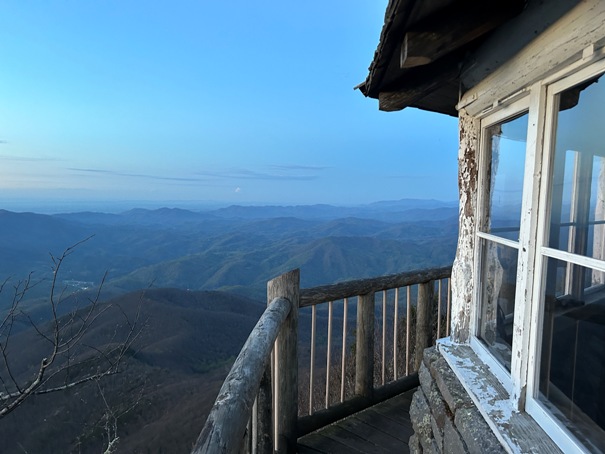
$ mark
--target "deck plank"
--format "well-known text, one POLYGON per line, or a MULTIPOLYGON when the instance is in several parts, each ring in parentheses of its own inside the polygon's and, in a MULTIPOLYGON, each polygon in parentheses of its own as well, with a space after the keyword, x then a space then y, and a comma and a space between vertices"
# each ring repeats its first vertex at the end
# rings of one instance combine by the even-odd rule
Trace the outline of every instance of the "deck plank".
POLYGON ((401 449, 401 446, 407 446, 407 441, 400 440, 395 437, 376 425, 372 425, 358 418, 347 418, 338 423, 339 425, 352 431, 353 431, 363 438, 380 448, 380 449, 375 452, 393 452, 401 449))
POLYGON ((370 448, 363 450, 355 448, 353 442, 347 443, 333 437, 334 431, 324 432, 320 433, 313 433, 303 437, 303 440, 298 440, 299 451, 301 446, 307 447, 323 453, 340 453, 365 454, 365 453, 375 451, 376 447, 370 444, 370 448))
POLYGON ((370 409, 358 417, 358 418, 369 425, 385 432, 391 435, 401 441, 407 443, 413 431, 411 428, 411 423, 409 426, 401 424, 393 419, 387 417, 372 409, 370 409))
POLYGON ((306 454, 331 453, 335 454, 367 452, 378 453, 388 453, 392 452, 409 453, 408 441, 413 431, 409 416, 409 408, 414 389, 377 405, 302 437, 298 440, 299 452, 306 454))

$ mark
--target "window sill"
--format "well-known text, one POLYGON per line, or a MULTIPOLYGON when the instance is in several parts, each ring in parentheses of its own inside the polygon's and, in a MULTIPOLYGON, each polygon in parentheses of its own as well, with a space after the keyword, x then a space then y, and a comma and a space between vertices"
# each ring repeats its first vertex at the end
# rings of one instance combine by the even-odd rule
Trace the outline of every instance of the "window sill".
POLYGON ((562 453, 561 449, 557 446, 537 423, 526 413, 513 410, 508 393, 501 383, 483 362, 479 358, 469 345, 452 343, 449 338, 438 341, 438 349, 464 387, 476 406, 503 446, 508 452, 515 453, 562 453))

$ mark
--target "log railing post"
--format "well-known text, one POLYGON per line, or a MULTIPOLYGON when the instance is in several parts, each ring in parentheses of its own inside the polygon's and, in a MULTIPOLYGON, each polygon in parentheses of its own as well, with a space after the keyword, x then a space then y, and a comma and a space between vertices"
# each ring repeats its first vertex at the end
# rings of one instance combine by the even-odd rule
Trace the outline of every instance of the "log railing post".
POLYGON ((424 349, 431 345, 431 323, 432 305, 434 290, 434 281, 426 283, 422 283, 418 285, 418 295, 416 313, 416 343, 414 355, 414 371, 419 370, 422 361, 424 349))
POLYGON ((356 367, 355 394, 365 397, 371 397, 373 390, 374 358, 374 292, 358 296, 357 319, 356 346, 356 367))
POLYGON ((279 453, 287 452, 292 453, 296 452, 297 444, 298 390, 298 355, 297 351, 298 315, 300 288, 300 271, 296 269, 280 276, 268 282, 267 289, 268 304, 276 297, 287 298, 292 304, 292 308, 282 327, 277 339, 275 349, 278 366, 275 371, 276 383, 275 407, 277 414, 273 416, 276 427, 275 450, 279 453))
POLYGON ((269 360, 260 383, 259 392, 257 398, 257 424, 255 428, 256 432, 256 454, 269 454, 273 453, 273 433, 272 400, 271 365, 269 360))
POLYGON ((281 328, 287 319, 292 310, 292 303, 287 298, 276 298, 271 303, 259 320, 242 348, 221 388, 204 426, 192 450, 192 454, 201 454, 230 453, 237 452, 243 447, 250 417, 268 359, 281 328))

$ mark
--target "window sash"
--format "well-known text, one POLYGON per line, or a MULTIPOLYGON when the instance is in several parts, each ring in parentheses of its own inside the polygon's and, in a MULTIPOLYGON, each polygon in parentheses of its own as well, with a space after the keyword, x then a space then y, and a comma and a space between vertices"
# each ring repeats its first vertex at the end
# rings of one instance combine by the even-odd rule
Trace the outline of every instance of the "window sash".
POLYGON ((543 133, 542 156, 541 165, 536 169, 541 169, 542 180, 539 187, 539 198, 536 206, 540 207, 540 214, 535 223, 535 257, 527 264, 533 264, 533 273, 528 270, 526 274, 528 278, 533 275, 532 285, 534 290, 528 304, 529 312, 529 329, 524 330, 524 337, 529 344, 526 357, 527 373, 527 395, 525 410, 565 452, 589 452, 579 440, 538 400, 540 372, 540 358, 543 334, 542 320, 544 315, 542 300, 546 284, 546 264, 549 258, 562 260, 569 263, 595 269, 601 271, 605 271, 605 261, 548 247, 549 231, 551 215, 552 177, 559 105, 557 96, 565 90, 582 82, 605 72, 605 59, 570 74, 546 81, 550 83, 547 88, 544 84, 538 106, 543 123, 535 129, 538 134, 543 133))
POLYGON ((546 275, 542 270, 550 256, 600 270, 604 263, 595 263, 593 259, 547 248, 546 240, 550 221, 549 191, 553 133, 556 129, 557 116, 552 102, 556 94, 585 80, 605 72, 605 48, 596 49, 592 47, 583 53, 583 58, 549 74, 545 74, 543 78, 507 98, 494 102, 493 106, 475 115, 480 127, 478 164, 479 174, 475 231, 474 264, 474 277, 481 276, 479 241, 486 240, 517 248, 518 252, 517 285, 512 361, 510 374, 491 355, 475 335, 479 331, 477 326, 480 307, 480 289, 476 285, 472 297, 469 332, 470 336, 470 346, 494 373, 510 393, 510 400, 512 408, 527 412, 565 452, 587 452, 585 447, 534 397, 539 384, 540 354, 542 338, 542 324, 541 301, 546 275), (524 106, 529 111, 521 222, 518 242, 507 240, 478 230, 483 224, 485 201, 485 183, 481 180, 485 173, 486 127, 517 115, 523 110, 524 106))
POLYGON ((477 237, 502 245, 515 249, 519 250, 519 242, 515 241, 505 238, 494 235, 489 233, 477 231, 477 237))
MULTIPOLYGON (((476 242, 474 262, 476 276, 482 276, 482 258, 483 248, 478 246, 482 239, 513 248, 518 251, 517 269, 517 286, 515 292, 515 316, 513 332, 517 332, 516 325, 519 312, 525 313, 526 309, 524 302, 519 303, 520 299, 519 276, 521 260, 527 254, 527 246, 523 252, 524 239, 528 237, 528 233, 523 230, 529 228, 524 221, 526 211, 532 202, 527 200, 527 178, 528 172, 533 173, 536 141, 530 142, 532 114, 531 107, 531 91, 523 94, 529 95, 515 101, 481 119, 480 129, 481 133, 479 160, 479 188, 477 201, 478 211, 476 218, 476 242), (528 118, 528 132, 525 157, 525 171, 523 183, 523 191, 519 241, 510 240, 493 234, 481 231, 479 227, 484 226, 487 214, 489 191, 483 189, 488 187, 489 178, 487 174, 491 159, 489 148, 490 143, 487 131, 490 127, 525 113, 529 113, 528 118)), ((521 367, 515 353, 519 347, 519 341, 513 333, 513 344, 511 351, 511 373, 493 356, 479 338, 480 326, 479 326, 482 286, 476 286, 474 293, 475 304, 472 305, 471 324, 471 347, 475 352, 490 368, 512 397, 521 394, 516 391, 520 387, 519 382, 514 375, 521 367)), ((513 407, 518 407, 518 403, 514 403, 513 407)), ((521 400, 518 396, 514 402, 521 400)))

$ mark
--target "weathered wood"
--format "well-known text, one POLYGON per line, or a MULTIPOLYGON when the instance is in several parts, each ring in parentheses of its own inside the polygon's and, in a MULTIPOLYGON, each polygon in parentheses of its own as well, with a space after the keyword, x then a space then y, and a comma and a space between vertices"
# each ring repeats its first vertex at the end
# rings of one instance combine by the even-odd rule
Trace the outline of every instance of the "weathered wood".
MULTIPOLYGON (((458 75, 458 71, 456 63, 458 59, 457 55, 449 55, 429 66, 414 68, 415 74, 406 74, 405 79, 397 80, 378 95, 379 105, 379 110, 389 112, 398 111, 415 104, 429 94, 444 86, 448 81, 455 80, 458 75), (437 65, 443 68, 436 71, 433 65, 437 65), (405 82, 405 89, 399 87, 405 82)), ((453 104, 445 113, 453 115, 455 111, 453 104)))
POLYGON ((424 349, 430 346, 432 335, 431 317, 432 313, 432 305, 434 290, 434 283, 427 283, 419 284, 418 289, 418 293, 416 317, 416 343, 414 357, 414 370, 418 370, 422 362, 424 349))
POLYGON ((470 329, 471 325, 473 293, 475 288, 474 267, 474 260, 478 182, 478 140, 480 129, 479 121, 462 110, 460 113, 459 124, 458 182, 460 203, 459 214, 459 234, 455 260, 452 268, 451 337, 456 342, 464 343, 469 341, 471 334, 470 329))
POLYGON ((342 340, 341 363, 341 383, 340 398, 340 402, 344 402, 345 398, 345 387, 347 374, 346 373, 347 347, 347 333, 348 311, 348 299, 345 298, 343 302, 343 311, 342 334, 342 340))
POLYGON ((328 326, 327 339, 326 362, 326 379, 325 404, 325 408, 328 408, 330 403, 329 401, 330 395, 331 369, 332 370, 331 364, 332 336, 333 310, 333 301, 328 302, 328 326))
POLYGON ((280 452, 296 452, 296 426, 298 415, 298 354, 297 350, 298 326, 298 314, 300 287, 300 271, 296 269, 280 276, 268 282, 267 287, 268 302, 276 298, 286 298, 292 302, 292 309, 283 324, 276 343, 276 353, 279 365, 276 371, 277 388, 275 421, 277 425, 277 433, 275 451, 280 452))
POLYGON ((523 453, 543 453, 580 452, 578 448, 563 450, 546 434, 541 426, 525 411, 511 411, 510 392, 493 373, 469 345, 457 344, 444 340, 439 346, 439 350, 449 365, 456 371, 456 375, 467 389, 473 389, 473 400, 483 411, 485 420, 500 440, 506 452, 523 453))
POLYGON ((367 453, 390 452, 409 453, 407 443, 413 431, 409 415, 409 409, 414 389, 412 390, 396 396, 353 415, 319 430, 299 438, 299 452, 320 453, 328 453, 332 454, 362 452, 367 453))
POLYGON ((316 306, 312 306, 311 334, 310 362, 309 383, 309 414, 313 413, 314 379, 315 356, 316 334, 316 320, 317 316, 316 312, 316 306))
POLYGON ((478 114, 498 100, 506 97, 554 72, 563 65, 582 60, 584 49, 601 41, 605 36, 605 32, 602 26, 605 20, 605 3, 600 0, 587 0, 579 2, 572 0, 560 0, 556 2, 528 2, 532 7, 505 25, 486 42, 473 58, 467 61, 461 75, 463 86, 474 88, 465 93, 459 104, 460 108, 464 107, 472 116, 478 114))
MULTIPOLYGON (((249 417, 248 421, 241 446, 239 452, 241 454, 245 454, 253 452, 251 448, 252 446, 252 438, 251 434, 252 428, 252 421, 250 417, 249 417)), ((251 412, 254 411, 252 407, 251 412)))
MULTIPOLYGON (((387 292, 383 290, 382 299, 382 334, 381 357, 381 385, 384 385, 386 381, 386 317, 387 292)), ((394 341, 394 351, 396 351, 396 341, 394 341)), ((396 380, 396 365, 395 368, 395 378, 396 380)), ((397 307, 397 302, 395 302, 395 307, 397 307)))
MULTIPOLYGON (((404 449, 407 445, 408 440, 404 441, 400 440, 389 433, 387 428, 383 427, 373 420, 368 418, 366 414, 360 414, 344 420, 340 422, 338 426, 349 431, 356 434, 367 442, 375 446, 374 450, 369 452, 393 453, 404 449)), ((362 452, 368 452, 366 449, 362 452)))
MULTIPOLYGON (((527 333, 539 332, 537 325, 533 325, 532 306, 537 249, 535 245, 535 238, 540 238, 537 230, 539 222, 540 188, 544 143, 543 129, 546 118, 552 118, 542 113, 546 111, 546 86, 538 83, 531 87, 529 105, 539 107, 530 109, 528 116, 528 125, 535 125, 528 128, 526 151, 524 181, 532 181, 533 183, 524 188, 522 198, 521 221, 520 225, 529 225, 530 229, 521 229, 519 233, 518 265, 517 272, 518 279, 516 287, 515 304, 513 326, 518 328, 513 330, 513 336, 511 358, 517 358, 521 360, 511 362, 511 376, 513 384, 511 391, 511 404, 517 411, 525 411, 525 401, 530 364, 535 364, 536 359, 530 351, 530 337, 527 333)), ((553 192, 550 197, 555 197, 553 192)), ((545 310, 548 305, 544 304, 545 310)))
POLYGON ((257 454, 268 454, 273 453, 273 429, 272 406, 272 396, 271 367, 268 360, 260 384, 259 392, 257 398, 257 415, 256 438, 257 454))
POLYGON ((304 444, 311 445, 316 450, 322 453, 328 453, 332 454, 336 453, 359 454, 363 454, 376 451, 376 446, 368 443, 362 438, 339 427, 330 427, 318 433, 314 433, 307 436, 301 443, 304 447, 309 447, 304 444), (363 446, 365 442, 367 445, 363 446), (324 433, 326 431, 329 433, 324 433))
POLYGON ((301 290, 300 297, 300 307, 305 307, 355 296, 411 285, 449 277, 451 274, 452 267, 446 267, 412 271, 408 272, 372 278, 349 281, 331 285, 321 286, 301 290))
POLYGON ((411 325, 412 317, 411 312, 411 305, 412 301, 411 294, 411 288, 409 285, 406 289, 406 328, 405 361, 405 372, 406 376, 410 374, 411 358, 410 350, 411 342, 411 325))
POLYGON ((356 345, 356 366, 355 389, 355 394, 366 397, 371 397, 373 389, 374 355, 374 332, 375 316, 374 311, 375 307, 375 293, 369 293, 358 297, 357 318, 356 345))
POLYGON ((192 451, 194 453, 230 453, 237 452, 242 444, 252 406, 258 391, 262 376, 275 340, 281 327, 294 305, 286 298, 275 298, 265 311, 252 331, 221 388, 214 405, 192 451))
POLYGON ((419 385, 418 375, 416 373, 385 385, 375 389, 371 397, 356 396, 332 407, 318 411, 311 415, 302 416, 298 420, 298 437, 301 437, 312 432, 372 406, 386 401, 405 392, 415 388, 419 385))
MULTIPOLYGON (((398 380, 398 360, 399 338, 398 334, 399 316, 398 312, 399 306, 399 288, 396 288, 394 298, 394 309, 393 332, 393 380, 398 380)), ((406 374, 407 376, 407 369, 406 374)))
POLYGON ((401 50, 401 67, 405 68, 428 64, 474 40, 497 27, 515 14, 519 12, 519 3, 507 1, 503 2, 492 1, 477 4, 469 3, 456 3, 451 8, 446 8, 416 24, 406 33, 401 50))

